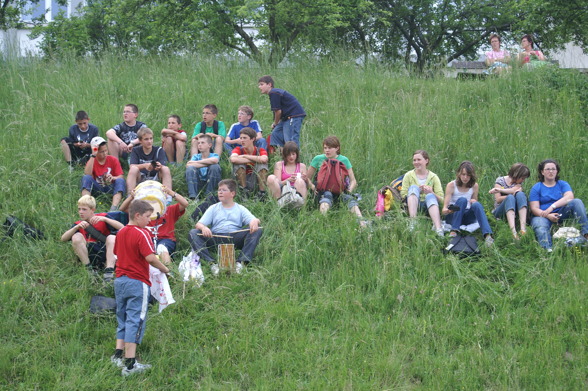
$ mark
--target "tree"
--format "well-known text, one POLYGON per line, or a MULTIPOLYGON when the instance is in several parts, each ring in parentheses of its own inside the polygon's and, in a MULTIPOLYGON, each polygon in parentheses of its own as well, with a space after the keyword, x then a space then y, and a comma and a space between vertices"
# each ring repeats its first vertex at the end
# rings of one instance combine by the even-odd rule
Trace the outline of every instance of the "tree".
POLYGON ((474 56, 479 45, 492 33, 507 31, 516 19, 508 0, 373 0, 377 14, 377 33, 383 45, 382 52, 387 58, 396 59, 402 57, 408 66, 414 61, 417 69, 422 71, 426 65, 441 60, 450 61, 461 56, 474 56))
POLYGON ((549 1, 539 0, 523 0, 516 3, 516 8, 520 17, 515 26, 517 30, 523 33, 533 33, 541 44, 542 48, 558 48, 569 42, 573 42, 588 50, 588 3, 584 0, 553 0, 549 1))

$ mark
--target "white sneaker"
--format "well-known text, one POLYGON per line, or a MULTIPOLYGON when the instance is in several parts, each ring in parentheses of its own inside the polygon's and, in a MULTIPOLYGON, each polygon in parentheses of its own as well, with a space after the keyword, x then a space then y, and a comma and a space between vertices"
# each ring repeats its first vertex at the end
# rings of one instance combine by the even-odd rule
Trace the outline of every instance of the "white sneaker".
POLYGON ((220 272, 219 266, 215 263, 213 263, 212 265, 211 263, 210 269, 213 276, 218 276, 220 272))
POLYGON ((439 237, 443 237, 445 236, 445 232, 444 232, 443 228, 438 228, 440 229, 436 229, 436 232, 439 237))
POLYGON ((125 367, 124 366, 123 358, 121 357, 118 358, 113 355, 110 357, 110 361, 118 367, 121 368, 125 367))
POLYGON ((131 369, 129 369, 125 366, 123 367, 122 372, 121 371, 122 376, 128 376, 135 373, 141 373, 151 368, 151 364, 143 364, 136 361, 134 365, 131 369))
POLYGON ((235 270, 237 274, 241 274, 243 271, 244 266, 243 266, 242 262, 236 262, 236 268, 235 270))

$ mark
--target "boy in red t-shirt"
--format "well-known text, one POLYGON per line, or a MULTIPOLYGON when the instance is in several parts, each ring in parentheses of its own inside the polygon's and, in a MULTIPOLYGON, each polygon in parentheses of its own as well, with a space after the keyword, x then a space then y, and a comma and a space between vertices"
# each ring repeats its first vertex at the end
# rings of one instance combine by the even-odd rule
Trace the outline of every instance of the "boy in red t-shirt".
POLYGON ((84 195, 78 201, 78 212, 81 220, 74 223, 72 227, 63 234, 61 238, 62 242, 71 240, 74 252, 91 273, 94 274, 94 266, 106 264, 104 271, 104 281, 108 283, 112 281, 114 276, 114 268, 116 260, 113 252, 115 241, 115 237, 112 233, 113 230, 120 230, 124 225, 118 221, 107 217, 106 213, 95 214, 96 204, 95 198, 89 195, 84 195), (89 227, 93 227, 95 232, 90 232, 89 227), (91 257, 93 262, 89 261, 91 257))
POLYGON ((97 195, 101 193, 113 193, 111 211, 116 210, 126 190, 126 184, 122 168, 118 159, 108 154, 108 149, 107 142, 101 137, 96 137, 91 140, 92 154, 86 164, 81 182, 81 191, 82 195, 97 195))
POLYGON ((268 173, 268 155, 266 150, 262 148, 257 148, 254 144, 256 136, 256 131, 249 127, 245 127, 240 132, 240 142, 242 146, 234 149, 230 157, 230 161, 233 165, 233 173, 241 189, 241 195, 254 191, 256 183, 259 188, 258 198, 262 200, 266 198, 266 181, 268 173))
MULTIPOLYGON (((160 258, 161 262, 166 265, 171 264, 171 256, 174 252, 176 247, 175 228, 176 221, 185 213, 185 210, 188 206, 188 201, 180 194, 162 185, 162 191, 170 197, 177 200, 176 204, 168 206, 163 216, 149 222, 147 228, 150 232, 153 238, 157 238, 155 245, 156 253, 160 258)), ((121 205, 120 210, 126 212, 130 204, 134 199, 134 189, 125 201, 121 205)))
POLYGON ((146 200, 134 200, 130 206, 129 215, 130 219, 129 224, 119 231, 114 251, 118 258, 116 272, 116 279, 114 285, 117 308, 116 315, 118 324, 116 336, 116 350, 110 361, 122 368, 122 375, 127 376, 133 373, 143 372, 152 366, 148 364, 143 364, 136 361, 136 353, 137 345, 141 343, 144 333, 151 283, 149 279, 149 264, 165 273, 169 273, 169 269, 161 263, 155 254, 155 250, 149 231, 145 228, 150 221, 153 208, 146 200))

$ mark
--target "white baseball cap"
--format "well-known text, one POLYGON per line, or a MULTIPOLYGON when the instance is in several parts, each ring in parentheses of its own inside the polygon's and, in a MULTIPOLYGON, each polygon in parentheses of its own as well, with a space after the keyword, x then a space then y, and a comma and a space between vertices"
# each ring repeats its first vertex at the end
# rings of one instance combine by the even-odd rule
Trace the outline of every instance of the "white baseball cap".
POLYGON ((100 137, 95 137, 91 140, 91 144, 90 142, 92 148, 99 148, 101 145, 106 143, 106 141, 104 138, 100 137))

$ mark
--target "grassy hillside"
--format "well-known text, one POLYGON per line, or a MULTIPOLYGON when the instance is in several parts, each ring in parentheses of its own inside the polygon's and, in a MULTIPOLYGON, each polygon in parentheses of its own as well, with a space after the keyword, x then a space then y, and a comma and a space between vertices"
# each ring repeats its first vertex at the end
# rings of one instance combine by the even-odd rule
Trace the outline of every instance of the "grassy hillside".
MULTIPOLYGON (((447 184, 461 160, 473 160, 480 180, 481 200, 488 212, 493 204, 487 189, 516 161, 525 162, 534 174, 525 186, 527 191, 535 181, 536 164, 547 157, 560 161, 562 178, 570 182, 577 197, 588 202, 587 161, 588 80, 582 75, 546 69, 534 73, 517 72, 502 78, 469 81, 409 78, 379 67, 363 69, 344 63, 305 64, 286 69, 270 70, 193 58, 167 60, 110 58, 100 61, 2 63, 0 98, 0 165, 2 217, 12 213, 42 229, 49 239, 32 243, 21 236, 3 241, 0 253, 0 344, 0 387, 7 389, 249 389, 253 390, 328 389, 585 389, 587 382, 587 269, 585 252, 560 246, 548 256, 529 234, 519 243, 513 242, 506 223, 490 220, 496 235, 495 245, 474 262, 441 255, 447 240, 438 240, 424 218, 415 234, 407 231, 406 218, 396 212, 382 221, 374 221, 371 232, 358 230, 355 218, 341 207, 323 218, 313 206, 296 213, 281 213, 273 202, 246 204, 262 221, 265 231, 253 264, 244 276, 209 278, 203 288, 189 287, 183 300, 181 281, 171 287, 178 302, 159 314, 153 309, 138 356, 155 367, 148 373, 124 380, 108 360, 114 348, 115 317, 90 315, 88 308, 93 294, 113 294, 98 281, 91 281, 73 254, 70 244, 58 239, 75 219, 81 168, 69 174, 58 145, 79 110, 86 110, 102 134, 121 120, 124 103, 137 103, 141 119, 158 133, 171 113, 180 114, 190 135, 203 105, 214 102, 227 126, 236 121, 237 107, 251 104, 263 128, 268 131, 271 117, 267 96, 260 95, 256 83, 260 75, 273 74, 276 84, 297 96, 308 113, 302 132, 302 159, 307 162, 322 150, 321 138, 333 133, 342 140, 342 153, 351 159, 363 198, 360 207, 371 220, 376 189, 411 168, 412 150, 425 148, 432 157, 430 168, 447 184)), ((184 254, 190 248, 186 236, 192 224, 186 216, 178 225, 179 248, 184 254)), ((174 188, 186 194, 182 169, 175 169, 174 188)), ((110 203, 103 199, 98 211, 106 211, 110 203)))

